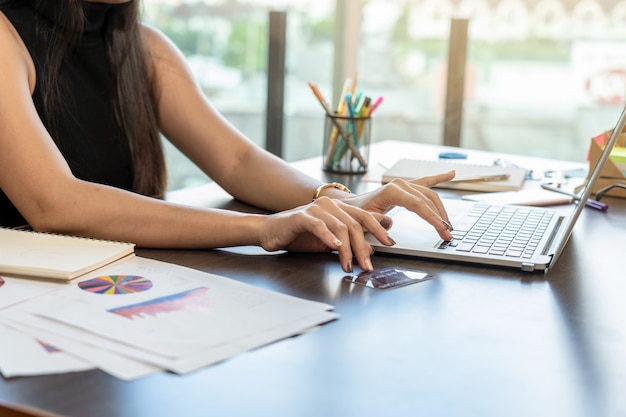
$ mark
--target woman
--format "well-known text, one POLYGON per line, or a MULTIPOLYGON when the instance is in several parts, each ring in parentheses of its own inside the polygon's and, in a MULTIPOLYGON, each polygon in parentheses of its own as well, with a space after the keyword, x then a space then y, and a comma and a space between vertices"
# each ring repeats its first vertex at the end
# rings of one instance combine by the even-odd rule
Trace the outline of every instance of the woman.
POLYGON ((368 194, 354 195, 337 186, 323 184, 291 168, 288 164, 251 143, 214 109, 196 85, 180 51, 161 33, 139 23, 139 0, 0 0, 0 171, 0 225, 11 226, 26 223, 36 230, 135 242, 138 246, 160 248, 212 248, 255 244, 267 250, 318 251, 337 250, 343 271, 353 271, 353 258, 362 270, 372 270, 371 246, 365 242, 363 230, 367 230, 386 246, 395 244, 387 233, 392 220, 383 213, 394 205, 403 205, 430 222, 444 240, 452 239, 447 215, 437 195, 427 187, 454 177, 453 173, 411 181, 396 181, 368 194), (222 210, 185 207, 158 199, 165 191, 165 168, 158 134, 162 134, 235 198, 271 211, 272 215, 251 215, 222 210))

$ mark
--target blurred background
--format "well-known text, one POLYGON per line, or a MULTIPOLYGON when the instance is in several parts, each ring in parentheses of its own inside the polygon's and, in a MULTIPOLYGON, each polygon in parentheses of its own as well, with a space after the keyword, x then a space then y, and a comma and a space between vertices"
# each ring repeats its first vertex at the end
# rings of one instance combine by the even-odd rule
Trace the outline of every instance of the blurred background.
MULTIPOLYGON (((321 155, 324 117, 321 108, 306 83, 313 80, 330 102, 336 85, 335 52, 345 40, 337 28, 349 28, 348 36, 358 40, 355 53, 359 88, 372 97, 385 97, 374 118, 372 141, 396 140, 443 145, 447 68, 451 22, 453 18, 468 19, 463 114, 460 142, 461 147, 584 162, 591 137, 613 127, 626 98, 626 0, 201 0, 143 0, 144 21, 162 30, 183 50, 206 96, 234 125, 255 142, 265 147, 268 77, 269 12, 278 10, 286 13, 284 116, 282 158, 291 161, 321 155), (346 3, 359 2, 349 10, 358 10, 358 17, 345 13, 346 3)), ((171 190, 207 182, 207 178, 173 147, 166 143, 171 190)))

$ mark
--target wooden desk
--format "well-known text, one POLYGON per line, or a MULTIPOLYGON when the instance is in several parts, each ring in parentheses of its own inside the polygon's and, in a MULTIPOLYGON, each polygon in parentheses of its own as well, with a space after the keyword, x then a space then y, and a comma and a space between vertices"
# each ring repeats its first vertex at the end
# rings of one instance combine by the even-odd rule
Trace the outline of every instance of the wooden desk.
MULTIPOLYGON (((98 371, 61 375, 0 380, 0 398, 70 416, 84 417, 199 416, 477 416, 626 417, 626 272, 626 200, 608 198, 610 209, 606 214, 586 208, 559 263, 546 274, 418 260, 381 255, 375 256, 375 267, 399 265, 426 271, 437 277, 431 281, 392 290, 380 291, 346 285, 334 254, 266 254, 255 248, 198 251, 138 250, 139 255, 177 263, 274 290, 335 305, 340 319, 308 334, 273 344, 186 376, 160 374, 127 384, 98 371)), ((215 190, 210 200, 217 205, 238 206, 215 190)), ((327 177, 364 188, 373 187, 357 178, 327 177)), ((387 148, 373 148, 372 157, 389 156, 387 148)), ((305 161, 299 165, 318 173, 316 161, 305 161)))

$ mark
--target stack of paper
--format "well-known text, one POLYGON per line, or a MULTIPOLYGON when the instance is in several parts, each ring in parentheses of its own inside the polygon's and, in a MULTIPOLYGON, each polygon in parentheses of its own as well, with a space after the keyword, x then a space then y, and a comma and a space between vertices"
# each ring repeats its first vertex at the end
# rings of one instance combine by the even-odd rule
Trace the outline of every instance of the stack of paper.
POLYGON ((182 374, 195 370, 269 343, 292 336, 337 318, 330 305, 301 299, 265 290, 219 276, 175 265, 138 257, 100 269, 69 284, 59 284, 2 276, 0 282, 0 370, 5 377, 76 371, 98 368, 124 380, 132 380, 155 372, 168 371, 182 374))

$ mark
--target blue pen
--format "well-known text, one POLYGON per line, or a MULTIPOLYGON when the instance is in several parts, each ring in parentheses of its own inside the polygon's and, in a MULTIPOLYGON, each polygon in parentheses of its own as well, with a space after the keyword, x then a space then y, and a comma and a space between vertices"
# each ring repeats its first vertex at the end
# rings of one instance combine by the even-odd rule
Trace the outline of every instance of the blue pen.
POLYGON ((350 117, 354 117, 355 112, 354 107, 352 101, 352 94, 348 92, 345 96, 346 106, 347 106, 350 117))
MULTIPOLYGON (((357 128, 356 123, 354 119, 355 113, 354 105, 352 101, 352 94, 349 92, 347 92, 344 98, 350 120, 346 121, 346 136, 345 140, 350 142, 359 149, 360 145, 358 138, 356 137, 357 133, 357 128)), ((338 149, 338 151, 335 155, 335 162, 336 162, 342 159, 348 149, 348 144, 343 144, 342 149, 338 149)))
POLYGON ((347 93, 345 97, 346 103, 348 110, 350 118, 351 116, 352 135, 348 135, 350 136, 354 139, 353 141, 358 147, 359 145, 359 138, 356 137, 357 133, 357 129, 356 122, 354 119, 356 116, 355 109, 354 105, 352 101, 352 95, 351 93, 347 93))
MULTIPOLYGON (((348 148, 348 144, 341 141, 342 136, 340 135, 338 138, 338 145, 332 159, 332 164, 333 166, 339 162, 343 157, 348 148)), ((352 104, 352 96, 350 92, 346 92, 344 98, 345 103, 350 117, 353 117, 354 111, 352 104)), ((350 141, 350 137, 353 135, 351 127, 354 126, 350 123, 346 122, 345 129, 345 136, 342 140, 350 141)))
MULTIPOLYGON (((354 104, 352 101, 352 95, 351 93, 347 93, 345 97, 346 103, 350 117, 353 118, 357 117, 354 104)), ((356 134, 356 124, 354 120, 352 120, 352 124, 354 129, 354 133, 356 134)))

